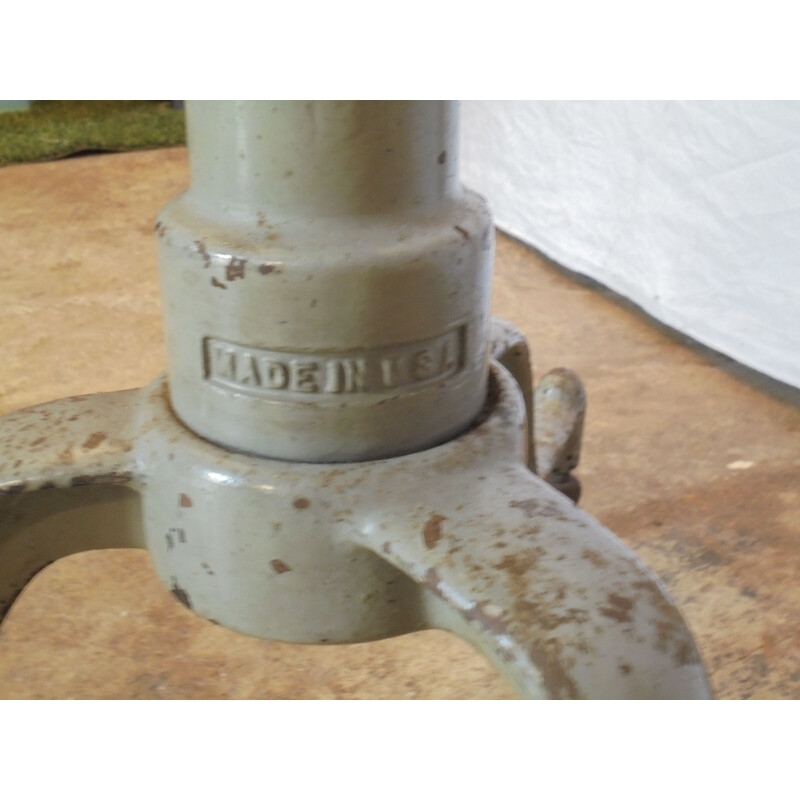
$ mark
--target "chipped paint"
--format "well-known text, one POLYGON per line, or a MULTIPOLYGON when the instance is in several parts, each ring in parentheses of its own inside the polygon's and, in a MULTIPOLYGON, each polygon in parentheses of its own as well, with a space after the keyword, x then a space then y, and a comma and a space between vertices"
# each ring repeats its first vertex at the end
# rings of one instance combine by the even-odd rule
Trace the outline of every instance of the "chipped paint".
POLYGON ((428 549, 432 549, 442 537, 442 522, 448 518, 438 514, 432 513, 426 522, 423 528, 423 538, 425 545, 428 549))
POLYGON ((610 593, 607 598, 607 605, 599 608, 599 610, 602 615, 612 619, 620 623, 632 622, 631 612, 634 606, 634 601, 633 599, 610 593))
POLYGON ((187 608, 191 610, 192 606, 189 595, 178 583, 176 577, 173 577, 170 591, 176 599, 180 602, 187 608))
POLYGON ((499 634, 505 633, 506 627, 502 620, 503 610, 489 601, 481 601, 475 603, 463 612, 465 619, 478 622, 485 630, 499 634))
POLYGON ((82 446, 86 449, 93 449, 100 445, 107 437, 105 433, 101 432, 95 432, 90 435, 84 442, 82 446))

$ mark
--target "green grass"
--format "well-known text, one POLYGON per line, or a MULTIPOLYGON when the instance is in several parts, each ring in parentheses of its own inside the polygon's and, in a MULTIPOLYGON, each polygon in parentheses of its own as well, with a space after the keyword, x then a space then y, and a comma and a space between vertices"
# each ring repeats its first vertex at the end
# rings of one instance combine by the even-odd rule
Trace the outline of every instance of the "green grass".
POLYGON ((182 110, 172 109, 167 101, 34 101, 28 111, 0 113, 0 165, 56 159, 83 151, 118 151, 177 146, 185 143, 184 115, 182 110))

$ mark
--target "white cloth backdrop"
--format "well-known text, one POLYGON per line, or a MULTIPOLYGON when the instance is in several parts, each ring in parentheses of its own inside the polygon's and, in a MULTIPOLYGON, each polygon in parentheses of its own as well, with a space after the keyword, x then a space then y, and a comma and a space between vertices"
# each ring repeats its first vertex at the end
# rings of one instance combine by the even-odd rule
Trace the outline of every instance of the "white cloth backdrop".
POLYGON ((489 197, 499 228, 536 247, 558 263, 593 278, 626 297, 663 322, 757 370, 800 388, 800 102, 589 102, 465 101, 462 105, 462 172, 465 183, 489 197))

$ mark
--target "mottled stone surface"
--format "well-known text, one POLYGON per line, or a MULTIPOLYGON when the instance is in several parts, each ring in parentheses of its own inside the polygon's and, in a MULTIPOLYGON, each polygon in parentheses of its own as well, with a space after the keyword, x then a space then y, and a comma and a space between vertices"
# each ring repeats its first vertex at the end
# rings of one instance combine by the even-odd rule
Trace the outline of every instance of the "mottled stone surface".
MULTIPOLYGON (((529 338, 538 375, 558 365, 577 369, 587 387, 589 406, 580 474, 584 488, 582 505, 628 542, 664 578, 693 629, 720 698, 793 698, 800 695, 800 487, 800 393, 783 389, 649 324, 632 310, 555 269, 520 244, 499 237, 494 312, 519 326, 529 338)), ((196 618, 158 584, 144 552, 117 551, 80 554, 51 565, 27 587, 0 630, 0 698, 501 698, 514 696, 503 680, 470 646, 442 632, 427 632, 369 644, 315 647, 254 640, 196 618)), ((0 277, 0 413, 67 395, 135 387, 149 382, 166 364, 152 227, 158 209, 187 185, 186 151, 178 149, 69 159, 61 162, 7 167, 0 170, 0 244, 4 257, 0 277)))

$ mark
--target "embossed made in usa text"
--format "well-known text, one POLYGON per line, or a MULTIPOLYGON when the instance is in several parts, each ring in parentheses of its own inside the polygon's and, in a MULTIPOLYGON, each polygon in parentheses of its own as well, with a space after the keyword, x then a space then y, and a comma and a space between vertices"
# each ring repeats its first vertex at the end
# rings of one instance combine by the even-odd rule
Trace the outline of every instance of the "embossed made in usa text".
POLYGON ((205 380, 217 386, 251 394, 273 397, 315 395, 332 395, 413 391, 428 383, 450 377, 460 370, 463 364, 465 325, 432 339, 402 345, 341 353, 294 353, 245 346, 210 337, 203 339, 205 380))

